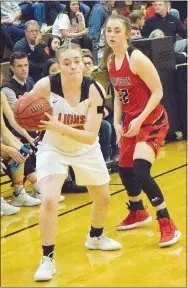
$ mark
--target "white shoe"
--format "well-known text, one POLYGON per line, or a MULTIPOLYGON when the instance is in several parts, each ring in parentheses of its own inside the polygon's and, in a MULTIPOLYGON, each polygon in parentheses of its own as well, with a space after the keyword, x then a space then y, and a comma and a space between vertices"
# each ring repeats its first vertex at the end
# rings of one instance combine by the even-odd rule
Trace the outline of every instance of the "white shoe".
POLYGON ((11 205, 16 206, 36 206, 40 204, 41 204, 41 203, 40 199, 37 199, 32 197, 26 193, 25 189, 22 189, 18 196, 14 196, 16 195, 13 193, 12 198, 11 205))
POLYGON ((56 272, 55 263, 54 259, 47 256, 43 256, 41 260, 40 265, 34 276, 34 280, 37 281, 47 281, 51 279, 52 279, 52 277, 56 272))
POLYGON ((59 201, 58 200, 59 203, 65 200, 65 196, 61 195, 60 194, 59 201))
POLYGON ((19 207, 15 207, 9 204, 5 201, 3 197, 1 197, 1 216, 4 215, 9 216, 7 215, 12 215, 17 213, 21 210, 20 209, 19 207))
POLYGON ((107 250, 105 251, 112 250, 118 250, 122 248, 121 244, 114 240, 107 237, 103 234, 101 236, 97 237, 90 237, 90 235, 88 235, 85 245, 88 249, 103 250, 107 250))
MULTIPOLYGON (((32 196, 37 199, 41 199, 41 194, 36 191, 35 190, 32 196)), ((65 196, 61 195, 60 194, 59 201, 58 200, 59 203, 65 200, 65 196)))

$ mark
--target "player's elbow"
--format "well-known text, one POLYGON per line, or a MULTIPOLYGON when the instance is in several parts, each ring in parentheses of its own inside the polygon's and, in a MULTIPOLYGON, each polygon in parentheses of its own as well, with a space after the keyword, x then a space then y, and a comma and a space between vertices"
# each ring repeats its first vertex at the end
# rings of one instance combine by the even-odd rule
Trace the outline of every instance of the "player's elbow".
POLYGON ((160 102, 163 97, 163 91, 161 90, 162 91, 157 90, 159 91, 155 91, 152 93, 154 98, 156 99, 156 101, 160 102))
POLYGON ((96 137, 90 137, 87 142, 88 145, 93 145, 95 142, 96 141, 96 137))
POLYGON ((87 139, 87 143, 85 144, 92 145, 95 143, 95 142, 97 138, 97 137, 98 136, 93 133, 91 133, 87 139))

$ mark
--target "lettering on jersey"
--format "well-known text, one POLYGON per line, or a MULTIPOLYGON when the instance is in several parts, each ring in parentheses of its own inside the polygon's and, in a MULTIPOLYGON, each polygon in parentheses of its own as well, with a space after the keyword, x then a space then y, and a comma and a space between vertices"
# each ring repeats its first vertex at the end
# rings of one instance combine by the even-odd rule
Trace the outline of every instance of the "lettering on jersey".
POLYGON ((119 92, 119 100, 124 104, 128 104, 129 102, 129 96, 128 89, 120 89, 119 92))
POLYGON ((116 87, 117 86, 128 86, 132 85, 130 77, 113 77, 109 80, 111 80, 112 85, 116 87))
POLYGON ((60 114, 59 112, 58 116, 58 120, 62 122, 66 125, 72 126, 74 128, 82 130, 84 129, 83 125, 85 122, 85 117, 86 119, 85 115, 76 115, 68 114, 64 114, 64 117, 61 112, 60 114))

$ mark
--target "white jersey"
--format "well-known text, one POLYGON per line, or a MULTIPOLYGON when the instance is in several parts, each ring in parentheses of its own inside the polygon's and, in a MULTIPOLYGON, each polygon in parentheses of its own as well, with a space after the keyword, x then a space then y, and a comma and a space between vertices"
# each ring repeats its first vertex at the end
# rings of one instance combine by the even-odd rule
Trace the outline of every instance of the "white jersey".
MULTIPOLYGON (((91 83, 91 79, 84 77, 82 85, 82 94, 80 103, 75 107, 70 106, 63 96, 61 85, 60 74, 57 74, 50 77, 51 86, 50 103, 53 108, 53 114, 64 124, 74 128, 84 130, 84 126, 89 106, 88 93, 89 95, 89 87, 91 83)), ((39 149, 46 148, 52 149, 57 151, 65 155, 70 156, 75 156, 80 155, 87 152, 95 147, 99 145, 98 136, 94 144, 90 145, 82 143, 78 141, 74 140, 67 136, 51 130, 47 130, 44 135, 42 142, 41 141, 39 145, 39 149)))

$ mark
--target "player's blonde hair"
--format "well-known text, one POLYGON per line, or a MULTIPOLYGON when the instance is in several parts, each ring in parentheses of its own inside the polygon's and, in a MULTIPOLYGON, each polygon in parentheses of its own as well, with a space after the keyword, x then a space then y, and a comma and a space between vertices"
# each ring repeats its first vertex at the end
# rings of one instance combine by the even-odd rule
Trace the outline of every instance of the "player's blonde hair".
POLYGON ((67 50, 77 50, 79 51, 82 58, 83 58, 83 55, 81 47, 77 44, 71 42, 71 38, 69 41, 69 39, 63 43, 58 49, 56 52, 56 58, 59 63, 59 61, 61 53, 65 52, 67 50))

